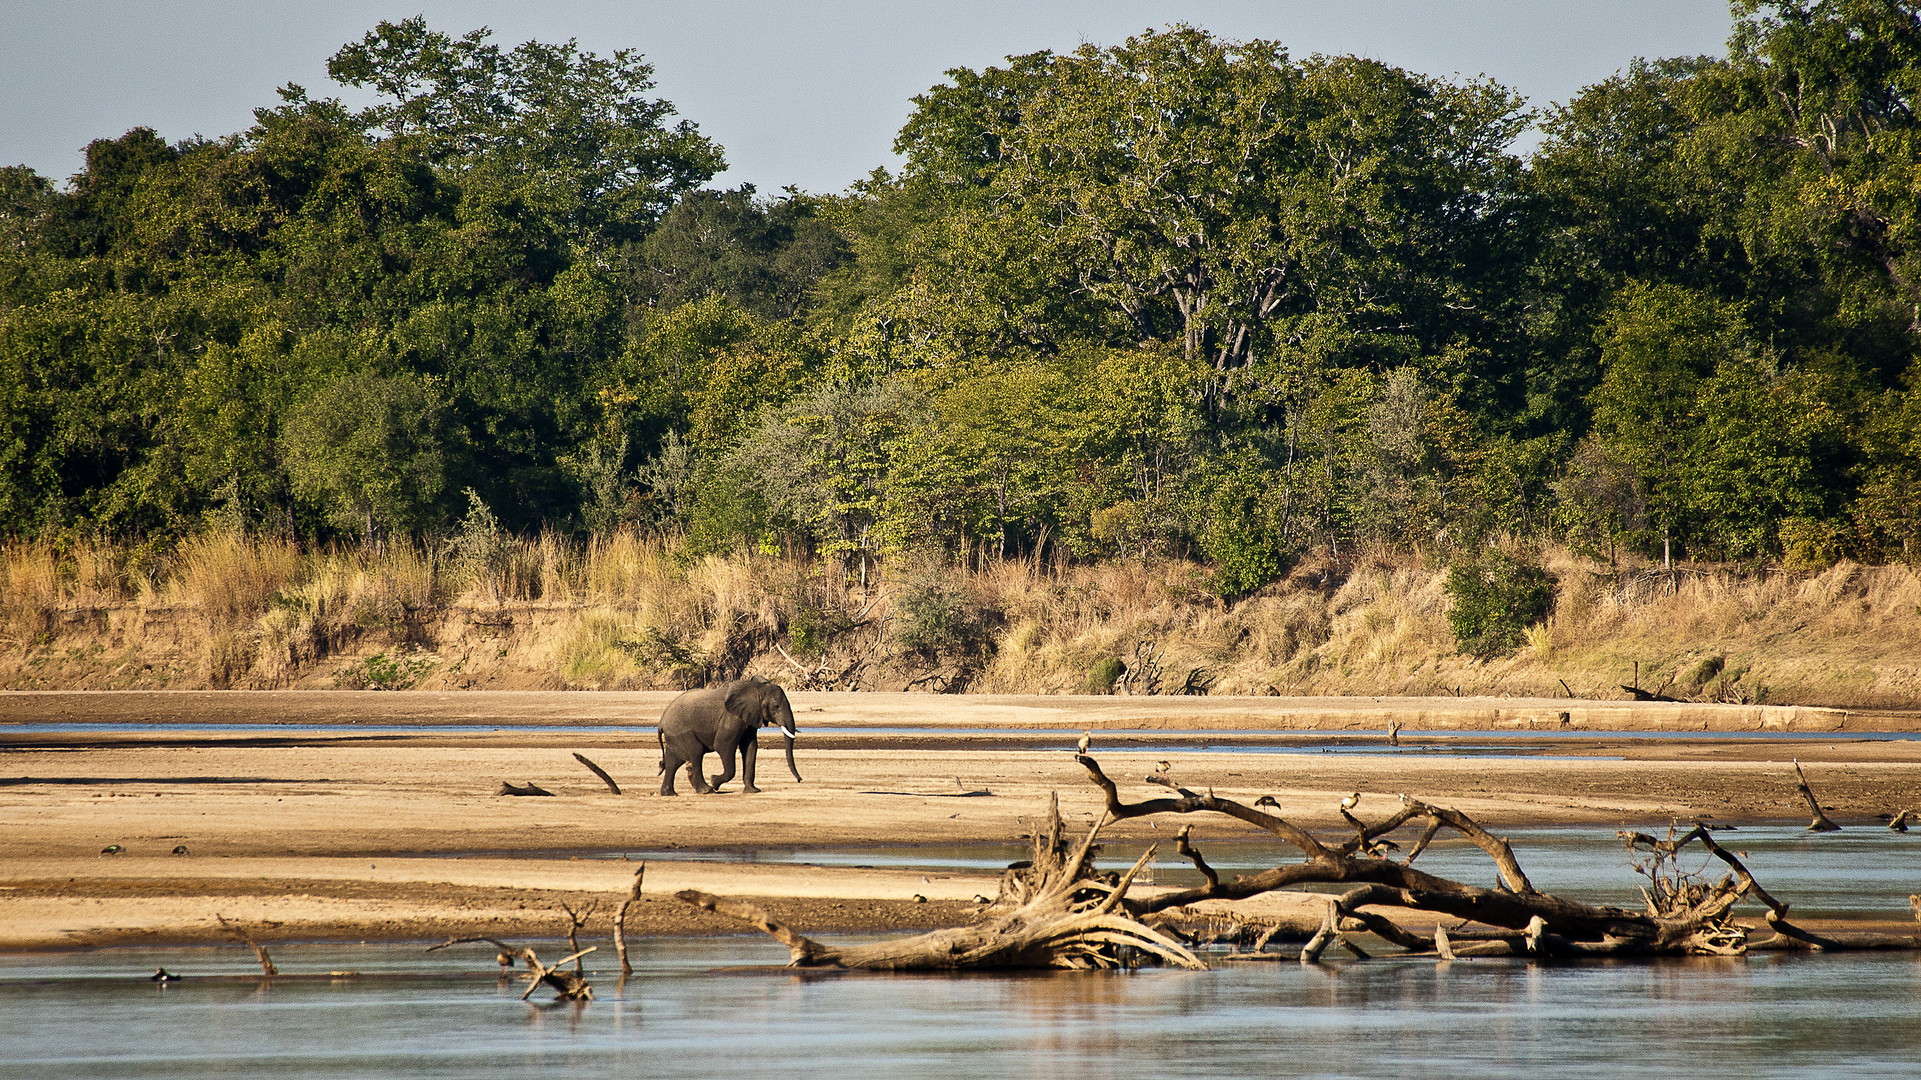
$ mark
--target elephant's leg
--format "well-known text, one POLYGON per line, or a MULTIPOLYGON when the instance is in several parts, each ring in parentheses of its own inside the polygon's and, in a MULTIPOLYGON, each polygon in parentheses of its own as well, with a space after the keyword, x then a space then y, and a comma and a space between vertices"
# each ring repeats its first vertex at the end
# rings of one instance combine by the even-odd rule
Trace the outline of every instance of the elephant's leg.
POLYGON ((760 789, 754 784, 757 756, 757 738, 749 737, 743 740, 741 747, 743 793, 757 793, 760 789))
POLYGON ((735 775, 735 759, 738 743, 723 736, 713 748, 720 759, 722 771, 709 780, 712 788, 717 790, 720 786, 732 780, 735 775))
POLYGON ((672 748, 663 742, 661 767, 662 777, 660 792, 661 796, 673 796, 677 794, 675 787, 675 774, 683 764, 681 756, 672 748))
POLYGON ((708 783, 704 775, 704 759, 706 752, 706 748, 702 747, 691 755, 686 767, 688 779, 698 793, 705 794, 712 793, 713 789, 708 783))

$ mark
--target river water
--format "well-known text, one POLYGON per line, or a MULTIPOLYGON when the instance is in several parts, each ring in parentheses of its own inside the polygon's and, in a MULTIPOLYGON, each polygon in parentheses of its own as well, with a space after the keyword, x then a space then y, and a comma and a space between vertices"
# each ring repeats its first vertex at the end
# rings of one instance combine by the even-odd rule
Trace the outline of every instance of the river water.
MULTIPOLYGON (((0 956, 0 1078, 261 1077, 831 1076, 838 1080, 872 1077, 1393 1077, 1444 1078, 1921 1077, 1921 955, 1900 953, 1540 964, 1488 959, 1439 964, 1431 960, 1221 962, 1214 971, 890 976, 781 971, 787 950, 757 936, 640 941, 635 976, 623 985, 606 949, 587 958, 599 998, 588 1004, 538 1007, 517 1001, 522 984, 495 979, 492 947, 476 943, 427 954, 419 945, 287 945, 272 950, 287 979, 262 980, 248 950, 229 948, 110 949, 84 953, 0 956), (163 965, 185 980, 160 986, 146 977, 163 965)), ((1921 891, 1921 837, 1862 827, 1820 837, 1794 827, 1744 827, 1719 834, 1798 915, 1908 919, 1907 894, 1921 891)), ((1516 830, 1509 838, 1538 888, 1575 898, 1639 907, 1634 875, 1611 829, 1516 830)), ((1023 849, 986 845, 732 854, 759 861, 914 868, 930 875, 997 870, 1023 849)), ((1494 883, 1486 856, 1462 842, 1440 842, 1417 865, 1464 881, 1494 883)), ((1202 849, 1228 875, 1273 865, 1271 845, 1212 843, 1202 849)), ((1182 861, 1163 855, 1155 869, 1163 885, 1195 879, 1182 861)), ((1135 845, 1115 843, 1102 865, 1132 861, 1135 845)), ((566 951, 552 941, 537 948, 550 959, 566 951)), ((648 858, 685 857, 687 852, 638 852, 648 858)))
POLYGON ((1921 961, 1909 953, 1529 965, 1516 960, 1339 962, 1312 969, 1291 962, 1224 964, 1217 971, 946 976, 814 975, 726 967, 784 963, 786 950, 758 938, 646 940, 636 950, 636 975, 621 987, 604 960, 595 1002, 535 1008, 492 976, 491 948, 479 944, 425 955, 418 946, 288 946, 275 950, 283 972, 360 971, 361 978, 264 980, 244 976, 252 958, 235 949, 107 950, 86 955, 0 957, 0 1078, 212 1077, 283 1078, 634 1076, 1031 1077, 1416 1077, 1423 1078, 1921 1077, 1921 961), (164 987, 143 978, 160 964, 189 977, 164 987))

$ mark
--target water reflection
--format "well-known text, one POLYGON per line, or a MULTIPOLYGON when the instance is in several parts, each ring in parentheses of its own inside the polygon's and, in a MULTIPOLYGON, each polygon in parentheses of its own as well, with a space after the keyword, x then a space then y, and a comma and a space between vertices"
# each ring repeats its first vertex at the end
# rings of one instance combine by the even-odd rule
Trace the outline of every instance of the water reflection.
POLYGON ((637 974, 622 988, 611 965, 597 974, 599 1001, 541 1009, 517 1002, 519 983, 497 986, 488 956, 449 957, 404 947, 289 947, 278 951, 286 971, 362 970, 367 977, 346 981, 238 978, 252 959, 238 950, 112 950, 78 956, 0 957, 0 1077, 376 1077, 475 1077, 545 1075, 932 1077, 1024 1076, 1057 1078, 1222 1076, 1645 1077, 1706 1074, 1921 1078, 1921 1032, 1913 1021, 1921 993, 1921 963, 1906 953, 1531 965, 1510 961, 1233 964, 1214 972, 1077 973, 963 976, 810 976, 776 970, 716 972, 727 965, 781 963, 786 950, 754 938, 644 941, 634 950, 637 974), (167 987, 146 982, 143 975, 162 963, 190 977, 167 987))

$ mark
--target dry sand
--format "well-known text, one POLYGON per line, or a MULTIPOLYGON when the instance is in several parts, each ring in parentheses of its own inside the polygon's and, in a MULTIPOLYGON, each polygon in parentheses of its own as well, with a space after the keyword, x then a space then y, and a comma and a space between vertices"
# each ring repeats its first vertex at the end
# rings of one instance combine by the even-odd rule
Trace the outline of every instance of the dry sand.
MULTIPOLYGON (((996 876, 739 861, 753 852, 1015 842, 1056 791, 1069 823, 1090 823, 1102 804, 1071 752, 1073 732, 1094 730, 1094 752, 1111 776, 1140 779, 1166 759, 1179 783, 1250 801, 1272 794, 1290 819, 1332 828, 1340 795, 1363 791, 1362 816, 1389 811, 1400 791, 1463 810, 1496 829, 1560 823, 1642 827, 1705 816, 1728 822, 1805 821, 1788 759, 1797 757, 1836 820, 1879 827, 1874 815, 1921 805, 1921 742, 1865 740, 1864 731, 1914 729, 1915 716, 1746 707, 1485 699, 1145 699, 796 694, 803 784, 789 778, 776 752, 761 755, 761 793, 659 798, 652 723, 668 693, 173 693, 0 694, 0 950, 224 939, 214 915, 242 922, 258 939, 433 939, 470 934, 558 936, 568 924, 558 905, 600 901, 597 928, 630 883, 635 863, 584 854, 649 853, 643 901, 629 917, 630 933, 734 933, 740 926, 673 901, 678 888, 755 898, 808 931, 872 930, 954 924, 996 891, 996 876), (1405 734, 1396 754, 1263 753, 1277 745, 1381 747, 1388 719, 1437 735, 1405 734), (554 798, 496 797, 502 780, 539 784, 554 798), (581 751, 607 769, 624 789, 617 796, 573 759, 581 751), (1731 738, 1740 731, 1805 733, 1793 741, 1731 738), (1614 733, 1652 730, 1686 733, 1657 740, 1614 733), (236 732, 232 723, 282 726, 236 732)), ((1168 836, 1143 820, 1107 831, 1117 854, 1168 836)), ((1225 820, 1193 822, 1199 842, 1262 835, 1225 820)), ((1130 799, 1159 789, 1123 786, 1130 799)))

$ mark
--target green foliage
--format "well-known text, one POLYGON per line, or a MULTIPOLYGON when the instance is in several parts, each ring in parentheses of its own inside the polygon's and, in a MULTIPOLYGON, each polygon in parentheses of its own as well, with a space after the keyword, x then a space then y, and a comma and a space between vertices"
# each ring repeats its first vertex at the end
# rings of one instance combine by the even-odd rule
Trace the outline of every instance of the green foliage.
POLYGON ((242 133, 172 144, 144 127, 88 144, 84 170, 63 188, 22 168, 0 169, 0 532, 19 536, 104 535, 156 543, 218 518, 322 539, 439 533, 471 491, 462 536, 540 528, 684 530, 692 551, 811 549, 849 563, 855 554, 1199 555, 1223 598, 1262 589, 1301 552, 1553 537, 1589 554, 1788 560, 1921 558, 1921 131, 1912 112, 1921 48, 1911 10, 1862 0, 1742 1, 1726 55, 1634 63, 1543 117, 1546 139, 1525 163, 1508 149, 1531 113, 1490 79, 1438 79, 1352 56, 1292 56, 1275 41, 1229 41, 1188 25, 954 72, 916 99, 896 145, 906 163, 832 196, 706 190, 723 154, 653 92, 654 73, 638 54, 439 32, 419 18, 382 23, 330 59, 334 81, 369 94, 358 108, 291 86, 242 133))
POLYGON ((844 261, 848 247, 839 233, 818 212, 818 201, 790 191, 786 198, 773 201, 756 199, 751 184, 732 191, 696 191, 681 197, 657 227, 625 253, 637 301, 659 312, 713 296, 766 320, 789 319, 801 313, 815 284, 844 261))
POLYGON ((430 656, 389 656, 384 653, 376 653, 335 673, 335 688, 353 690, 405 690, 414 686, 437 665, 437 658, 430 656))
POLYGON ((911 573, 894 602, 896 640, 902 648, 930 657, 947 656, 981 659, 993 651, 991 626, 984 614, 971 606, 964 595, 938 565, 922 566, 911 573))
POLYGON ((1491 549, 1451 565, 1444 589, 1450 600, 1449 620, 1459 651, 1486 660, 1513 652, 1528 627, 1548 617, 1554 597, 1554 588, 1544 569, 1530 561, 1491 549))
POLYGON ((1090 668, 1083 687, 1084 692, 1092 694, 1111 694, 1116 682, 1126 670, 1122 660, 1117 657, 1106 657, 1097 662, 1090 668))
POLYGON ((679 631, 643 625, 631 636, 624 636, 614 640, 613 645, 633 658, 637 665, 648 671, 666 676, 672 684, 685 688, 697 688, 712 680, 715 668, 714 658, 689 643, 679 631))
POLYGON ((1231 472, 1209 478, 1210 482, 1200 488, 1205 500, 1200 507, 1199 545, 1214 567, 1208 586, 1217 595, 1229 600, 1244 596, 1281 577, 1289 555, 1280 529, 1276 527, 1276 488, 1269 476, 1248 472, 1231 472))
POLYGON ((287 417, 281 443, 295 495, 318 506, 340 529, 357 530, 369 540, 385 533, 411 533, 439 522, 444 512, 438 501, 447 484, 451 439, 445 425, 443 402, 430 386, 408 377, 385 378, 362 372, 330 382, 300 402, 287 417))
POLYGON ((644 96, 654 85, 652 68, 633 49, 605 58, 579 50, 572 40, 558 46, 530 41, 505 51, 488 42, 485 28, 455 38, 428 28, 422 16, 395 23, 385 22, 329 58, 328 75, 345 86, 374 89, 382 100, 357 115, 360 123, 397 141, 436 164, 458 169, 497 214, 533 214, 549 224, 602 241, 636 240, 667 211, 679 193, 693 190, 725 166, 721 150, 686 121, 671 125, 672 103, 644 96))

